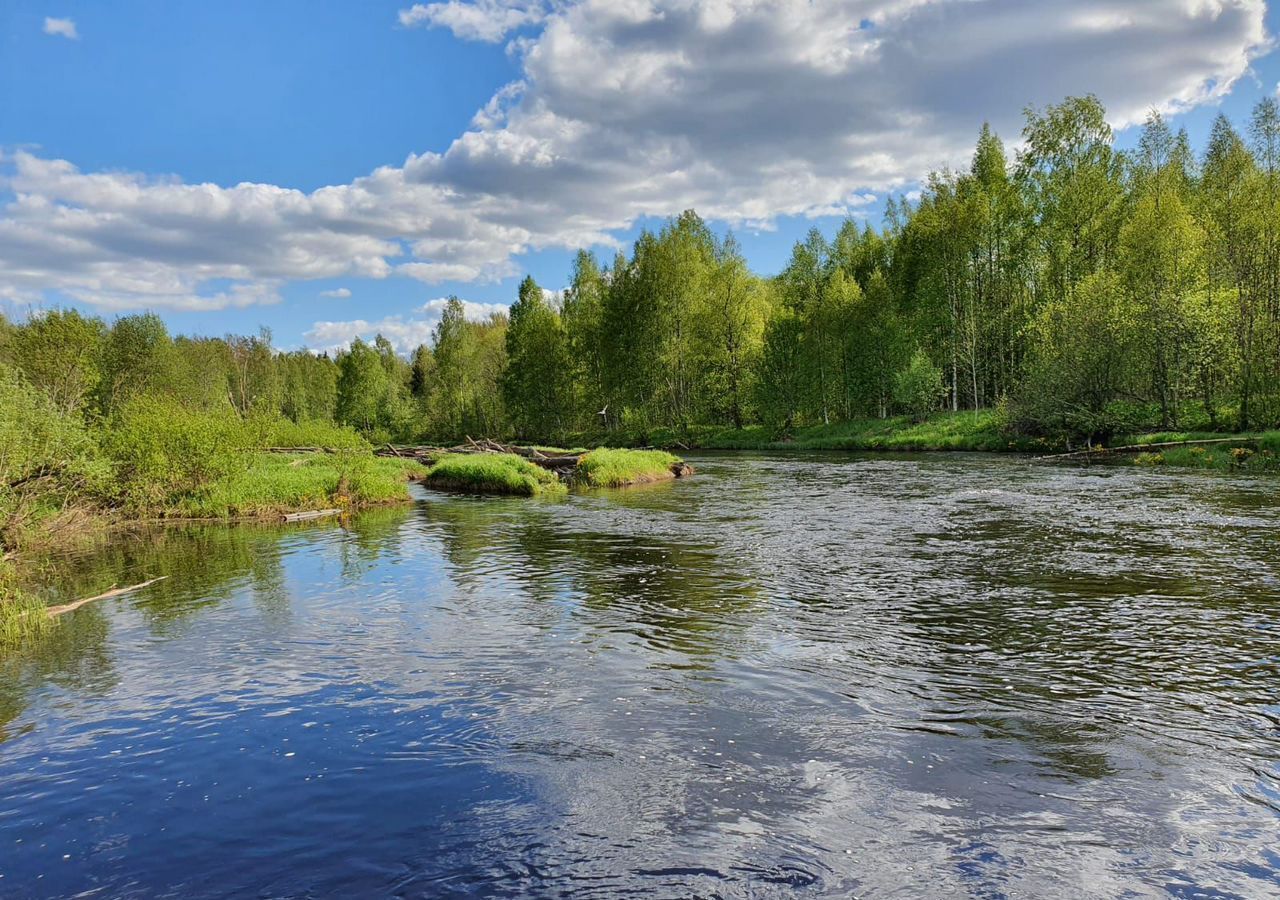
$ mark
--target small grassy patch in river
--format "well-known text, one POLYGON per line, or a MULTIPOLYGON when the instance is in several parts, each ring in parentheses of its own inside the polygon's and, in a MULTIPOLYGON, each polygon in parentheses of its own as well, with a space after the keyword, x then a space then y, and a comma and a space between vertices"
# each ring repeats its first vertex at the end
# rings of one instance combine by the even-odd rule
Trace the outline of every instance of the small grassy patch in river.
POLYGON ((677 477, 677 469, 683 463, 678 457, 661 450, 630 450, 598 448, 583 456, 578 463, 574 477, 581 483, 593 487, 618 487, 662 481, 677 477))
POLYGON ((480 453, 476 454, 452 454, 444 457, 430 467, 424 480, 427 485, 435 488, 462 492, 534 496, 545 493, 563 493, 566 489, 555 474, 513 454, 480 453))

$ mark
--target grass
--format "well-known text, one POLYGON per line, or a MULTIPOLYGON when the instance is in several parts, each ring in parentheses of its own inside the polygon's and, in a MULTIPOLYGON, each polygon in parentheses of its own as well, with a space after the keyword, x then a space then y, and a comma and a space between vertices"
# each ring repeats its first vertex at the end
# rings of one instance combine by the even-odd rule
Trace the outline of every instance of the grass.
POLYGON ((452 454, 444 457, 430 467, 425 478, 425 483, 433 488, 466 492, 532 496, 548 493, 563 493, 567 490, 554 473, 512 454, 452 454))
POLYGON ((425 476, 426 468, 411 460, 374 457, 361 450, 335 453, 299 454, 251 453, 244 467, 193 494, 182 498, 164 513, 167 517, 228 518, 277 515, 295 511, 324 508, 355 508, 409 499, 407 481, 425 476))
POLYGON ((785 435, 765 426, 754 426, 738 429, 701 426, 687 429, 656 428, 645 431, 620 431, 594 436, 596 443, 611 446, 651 446, 665 448, 732 450, 815 450, 894 451, 951 450, 1049 453, 1059 449, 1059 442, 1042 438, 1011 437, 1003 431, 1001 416, 995 409, 976 412, 940 412, 919 423, 905 416, 799 427, 785 435))
POLYGON ((15 571, 10 563, 0 560, 0 651, 12 648, 25 641, 51 630, 57 626, 57 621, 47 614, 45 605, 36 598, 17 590, 15 571))
POLYGON ((1239 438, 1239 443, 1226 443, 1218 445, 1164 448, 1158 452, 1146 452, 1138 454, 1133 461, 1135 465, 1150 467, 1162 466, 1196 468, 1224 471, 1280 472, 1280 431, 1269 431, 1251 435, 1220 435, 1208 433, 1169 433, 1147 436, 1134 443, 1156 443, 1181 440, 1206 440, 1224 437, 1239 438))
POLYGON ((592 487, 617 487, 665 480, 676 477, 673 468, 682 461, 670 453, 658 450, 634 450, 598 448, 583 456, 578 464, 575 476, 578 481, 592 487))

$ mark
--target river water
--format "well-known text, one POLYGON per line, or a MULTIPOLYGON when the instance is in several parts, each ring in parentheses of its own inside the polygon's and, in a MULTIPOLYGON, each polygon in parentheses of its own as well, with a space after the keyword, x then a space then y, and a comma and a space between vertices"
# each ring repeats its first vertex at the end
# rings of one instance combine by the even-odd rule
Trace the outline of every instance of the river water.
POLYGON ((413 506, 372 511, 342 526, 164 528, 49 564, 43 576, 67 598, 168 574, 167 582, 74 612, 52 637, 0 662, 0 896, 408 896, 901 897, 1280 897, 1280 493, 1275 480, 1127 468, 1055 468, 1012 458, 954 455, 880 457, 720 455, 697 458, 694 480, 551 500, 453 497, 417 489, 413 506))

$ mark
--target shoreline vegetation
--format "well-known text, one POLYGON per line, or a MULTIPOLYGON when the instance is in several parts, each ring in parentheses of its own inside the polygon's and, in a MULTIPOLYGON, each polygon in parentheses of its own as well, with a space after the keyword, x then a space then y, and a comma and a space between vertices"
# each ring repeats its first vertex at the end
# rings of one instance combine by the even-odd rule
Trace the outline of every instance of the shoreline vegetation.
MULTIPOLYGON (((967 450, 1051 455, 1085 448, 1165 444, 1124 451, 1122 463, 1261 472, 1280 471, 1280 102, 1265 98, 1241 128, 1219 115, 1201 152, 1153 111, 1132 148, 1118 149, 1101 102, 1087 95, 1027 112, 1018 153, 983 125, 969 167, 932 173, 916 198, 889 197, 881 226, 849 218, 831 235, 812 229, 777 275, 754 274, 732 233, 718 233, 689 209, 606 260, 580 250, 561 291, 547 291, 526 276, 508 312, 471 320, 461 299, 449 298, 427 342, 399 348, 382 335, 325 352, 276 349, 271 335, 174 336, 155 313, 126 314, 109 321, 71 309, 39 309, 19 323, 0 316, 0 616, 21 600, 14 563, 39 548, 91 540, 112 523, 150 519, 270 517, 301 511, 347 510, 407 499, 407 479, 429 477, 418 460, 374 455, 374 446, 457 443, 472 434, 527 446, 598 447, 551 480, 529 460, 452 460, 434 476, 437 486, 485 485, 533 495, 576 484, 611 484, 665 477, 666 457, 616 456, 615 450, 967 450)), ((1087 462, 1121 456, 1115 449, 1084 454, 1087 462)))

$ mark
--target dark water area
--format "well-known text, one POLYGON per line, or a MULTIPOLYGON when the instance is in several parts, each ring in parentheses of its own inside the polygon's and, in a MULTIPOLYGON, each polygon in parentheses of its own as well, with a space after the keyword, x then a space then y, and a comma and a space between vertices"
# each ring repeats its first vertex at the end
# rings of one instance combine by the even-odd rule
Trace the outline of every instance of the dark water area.
POLYGON ((722 455, 693 459, 700 475, 690 481, 552 500, 475 499, 418 491, 413 506, 373 511, 340 526, 169 528, 51 563, 44 576, 67 598, 169 574, 145 592, 79 609, 48 639, 0 662, 0 897, 430 896, 571 897, 1114 897, 1255 898, 1280 896, 1280 481, 1192 472, 1038 467, 1020 459, 957 455, 879 457, 722 455))

